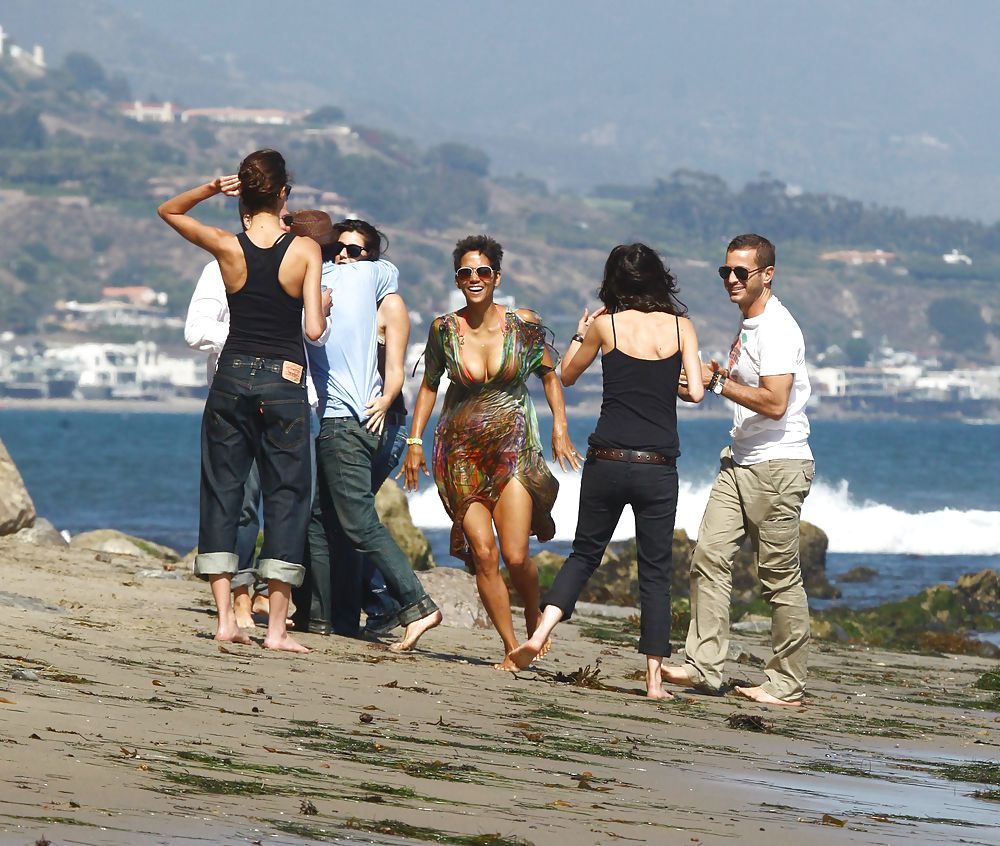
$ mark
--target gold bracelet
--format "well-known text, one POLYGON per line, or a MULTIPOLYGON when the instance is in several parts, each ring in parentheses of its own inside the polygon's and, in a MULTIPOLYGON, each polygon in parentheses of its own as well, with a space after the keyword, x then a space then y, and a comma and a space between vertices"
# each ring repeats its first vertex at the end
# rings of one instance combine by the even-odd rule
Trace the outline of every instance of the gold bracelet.
POLYGON ((416 445, 422 445, 423 443, 422 438, 418 437, 411 437, 406 439, 405 443, 409 446, 416 445))

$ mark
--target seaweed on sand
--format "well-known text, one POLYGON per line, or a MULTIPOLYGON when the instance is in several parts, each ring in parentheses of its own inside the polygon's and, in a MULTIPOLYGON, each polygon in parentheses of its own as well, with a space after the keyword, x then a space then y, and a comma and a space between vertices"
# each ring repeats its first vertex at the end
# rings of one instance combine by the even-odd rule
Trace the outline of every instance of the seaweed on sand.
MULTIPOLYGON (((346 822, 346 828, 353 831, 368 832, 435 843, 448 844, 452 846, 534 846, 531 842, 521 838, 496 834, 465 835, 440 831, 395 820, 366 820, 350 817, 346 822)), ((343 830, 331 830, 288 820, 279 820, 272 823, 276 829, 285 833, 320 841, 343 841, 343 830)))

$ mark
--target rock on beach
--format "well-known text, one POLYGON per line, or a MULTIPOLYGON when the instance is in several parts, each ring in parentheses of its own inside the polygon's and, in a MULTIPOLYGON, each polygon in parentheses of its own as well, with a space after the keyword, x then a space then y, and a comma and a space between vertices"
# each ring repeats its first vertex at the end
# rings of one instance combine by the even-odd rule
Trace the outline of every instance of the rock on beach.
POLYGON ((0 441, 0 535, 9 535, 32 526, 36 518, 35 507, 18 470, 2 441, 0 441))

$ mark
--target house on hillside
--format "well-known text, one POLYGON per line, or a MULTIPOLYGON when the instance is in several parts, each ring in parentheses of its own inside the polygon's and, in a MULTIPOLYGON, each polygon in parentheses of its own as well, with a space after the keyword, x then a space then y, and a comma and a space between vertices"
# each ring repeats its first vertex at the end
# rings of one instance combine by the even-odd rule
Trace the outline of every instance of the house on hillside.
POLYGON ((0 24, 0 58, 9 59, 15 62, 23 68, 35 71, 44 71, 46 67, 42 45, 34 45, 30 51, 14 43, 9 41, 9 35, 0 24))
POLYGON ((167 123, 173 123, 176 119, 177 112, 171 102, 157 103, 153 102, 145 103, 139 100, 135 100, 131 102, 123 102, 118 104, 120 114, 138 122, 167 123))

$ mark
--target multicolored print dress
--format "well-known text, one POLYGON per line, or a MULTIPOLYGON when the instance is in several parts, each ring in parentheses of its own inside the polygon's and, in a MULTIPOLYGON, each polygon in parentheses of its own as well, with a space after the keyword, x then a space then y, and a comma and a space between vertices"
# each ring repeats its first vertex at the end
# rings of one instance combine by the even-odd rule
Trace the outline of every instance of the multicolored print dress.
POLYGON ((438 492, 453 523, 449 551, 473 570, 472 557, 462 527, 465 515, 472 502, 482 502, 491 512, 508 482, 516 477, 533 499, 531 531, 541 542, 552 538, 555 528, 551 513, 559 487, 543 457, 536 414, 525 382, 532 373, 542 376, 553 369, 558 360, 554 351, 545 344, 545 328, 539 323, 529 323, 509 307, 503 314, 504 337, 501 366, 495 374, 484 382, 472 380, 462 361, 464 320, 454 312, 437 318, 432 325, 425 353, 425 384, 436 391, 442 374, 447 370, 450 381, 435 434, 432 465, 438 492))

